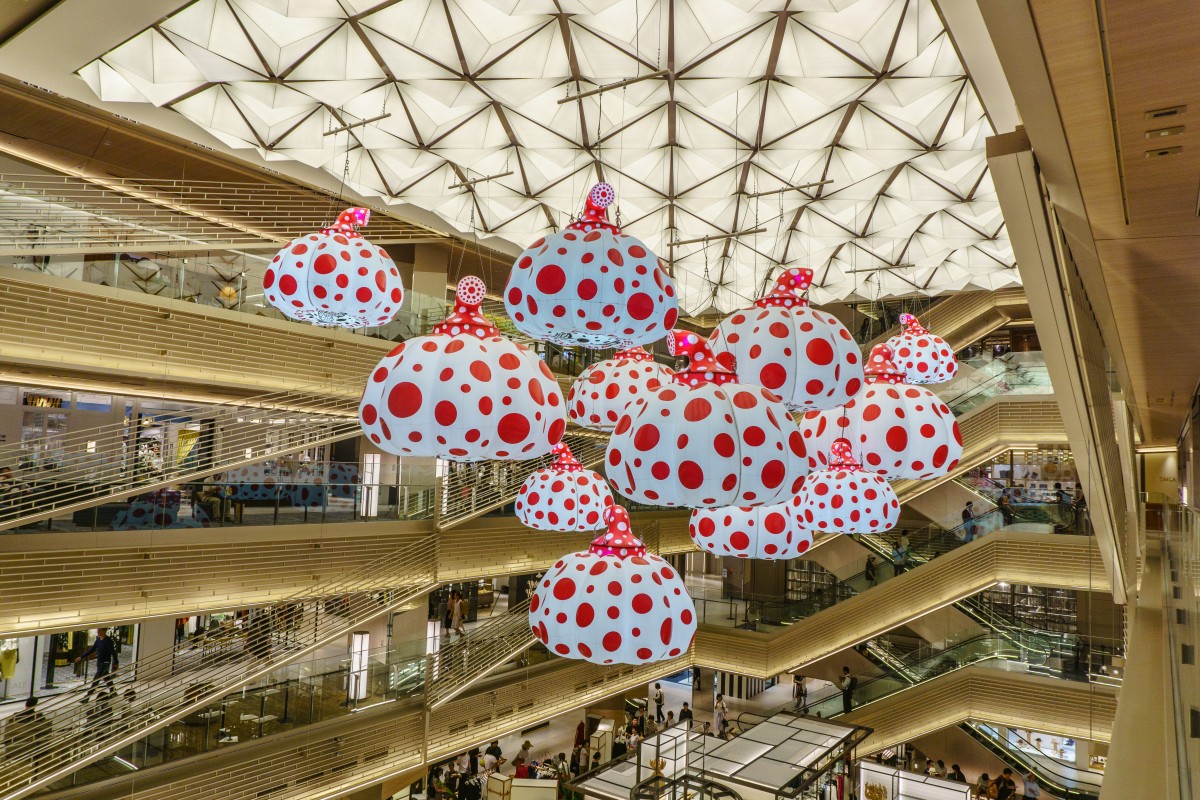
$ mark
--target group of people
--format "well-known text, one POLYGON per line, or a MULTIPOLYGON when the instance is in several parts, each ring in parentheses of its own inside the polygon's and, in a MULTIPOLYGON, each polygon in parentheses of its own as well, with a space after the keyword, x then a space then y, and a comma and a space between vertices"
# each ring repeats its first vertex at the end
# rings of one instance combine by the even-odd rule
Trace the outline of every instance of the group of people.
POLYGON ((443 627, 449 632, 456 633, 461 637, 466 635, 464 625, 467 612, 466 602, 459 591, 451 590, 446 606, 443 622, 443 627))
MULTIPOLYGON (((478 748, 459 754, 456 758, 433 767, 428 776, 428 800, 480 800, 485 792, 481 779, 492 773, 499 772, 508 762, 498 740, 494 740, 482 751, 478 748)), ((567 780, 580 773, 581 767, 575 756, 569 761, 565 753, 558 753, 556 757, 545 756, 540 761, 532 757, 533 744, 527 739, 512 760, 512 777, 552 780, 567 780)), ((601 754, 597 751, 595 757, 598 763, 601 754)))
MULTIPOLYGON (((1017 796, 1017 788, 1014 773, 1011 768, 1005 768, 994 778, 983 772, 973 787, 973 796, 979 800, 1014 800, 1017 796)), ((968 782, 959 765, 953 764, 948 772, 943 761, 926 759, 923 771, 927 776, 966 783, 968 782)), ((1027 774, 1024 778, 1022 797, 1028 800, 1034 800, 1041 797, 1041 789, 1034 774, 1027 774)))

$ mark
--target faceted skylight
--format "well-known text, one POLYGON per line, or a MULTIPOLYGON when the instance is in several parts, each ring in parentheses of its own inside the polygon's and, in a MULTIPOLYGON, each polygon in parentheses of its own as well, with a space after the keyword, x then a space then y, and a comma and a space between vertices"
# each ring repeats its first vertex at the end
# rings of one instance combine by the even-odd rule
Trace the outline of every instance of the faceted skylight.
POLYGON ((814 301, 996 288, 1020 282, 984 156, 984 140, 993 130, 931 0, 196 0, 78 71, 103 101, 144 102, 171 108, 232 147, 253 148, 267 160, 290 160, 327 170, 356 191, 434 211, 458 229, 524 244, 571 221, 590 185, 601 175, 616 187, 621 223, 672 265, 686 311, 733 310, 763 292, 781 265, 815 268, 814 301), (658 73, 653 77, 563 103, 558 102, 598 87, 658 73), (757 229, 759 233, 668 247, 668 243, 757 229), (769 194, 764 192, 821 181, 824 185, 769 194), (450 185, 490 177, 462 189, 450 185))

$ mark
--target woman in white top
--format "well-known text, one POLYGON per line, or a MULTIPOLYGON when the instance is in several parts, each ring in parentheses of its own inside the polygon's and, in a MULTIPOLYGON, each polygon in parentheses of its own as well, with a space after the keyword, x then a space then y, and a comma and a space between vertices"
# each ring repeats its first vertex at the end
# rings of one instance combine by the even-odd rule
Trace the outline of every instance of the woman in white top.
POLYGON ((723 698, 723 694, 717 694, 714 706, 714 716, 716 733, 719 738, 724 738, 727 730, 727 720, 728 708, 723 698))

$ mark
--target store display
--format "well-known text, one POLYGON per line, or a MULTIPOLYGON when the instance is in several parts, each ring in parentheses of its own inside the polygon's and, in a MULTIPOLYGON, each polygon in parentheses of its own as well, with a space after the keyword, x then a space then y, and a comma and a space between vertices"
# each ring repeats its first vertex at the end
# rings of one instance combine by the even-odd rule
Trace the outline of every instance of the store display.
POLYGON ((695 333, 676 331, 668 340, 673 355, 689 357, 688 366, 673 375, 671 384, 631 403, 610 438, 607 453, 607 475, 614 488, 624 496, 647 504, 708 508, 781 503, 797 493, 805 474, 803 441, 787 410, 774 393, 760 386, 738 383, 737 375, 717 360, 705 341, 695 333))
POLYGON ((948 406, 928 389, 906 384, 888 346, 881 343, 872 349, 865 372, 867 385, 859 395, 839 409, 806 413, 800 422, 809 467, 814 468, 830 465, 830 447, 839 437, 849 440, 864 467, 891 479, 927 479, 944 476, 957 465, 962 456, 962 441, 958 424, 948 406))
POLYGON ((613 497, 605 479, 597 473, 587 469, 574 457, 566 444, 560 441, 553 449, 556 459, 549 467, 532 472, 518 490, 515 502, 515 514, 522 524, 534 529, 567 532, 594 531, 604 526, 603 510, 613 504, 613 497))
POLYGON ((679 313, 675 285, 662 263, 650 249, 609 221, 607 210, 616 198, 611 185, 599 182, 589 191, 583 216, 560 231, 541 238, 521 254, 511 271, 504 297, 506 309, 517 328, 530 337, 560 344, 599 349, 647 344, 663 338, 674 326, 679 313))
POLYGON ((914 314, 900 314, 901 332, 889 338, 886 343, 892 350, 895 361, 904 374, 906 384, 935 384, 950 381, 957 373, 959 365, 955 353, 945 340, 925 329, 914 314))
POLYGON ((567 409, 571 420, 582 427, 611 433, 631 402, 656 390, 670 381, 672 371, 654 361, 653 356, 641 347, 618 351, 612 358, 591 364, 573 383, 567 397, 567 409))
POLYGON ((867 471, 853 458, 851 444, 847 439, 838 439, 831 445, 831 461, 828 468, 816 471, 809 475, 798 495, 798 514, 801 524, 811 531, 829 533, 866 534, 879 533, 893 528, 899 519, 900 506, 896 494, 888 482, 880 475, 867 471))
POLYGON ((357 230, 369 222, 370 210, 362 208, 351 208, 342 212, 334 225, 292 241, 277 253, 265 271, 263 285, 266 301, 290 318, 319 325, 352 328, 384 325, 391 321, 401 306, 404 294, 400 272, 387 251, 368 242, 357 230))
POLYGON ((532 350, 503 336, 479 311, 486 289, 481 279, 469 275, 458 283, 454 312, 430 333, 399 344, 381 360, 367 382, 360 405, 360 421, 364 432, 375 445, 392 454, 438 457, 454 461, 522 460, 547 454, 562 437, 566 424, 565 404, 555 376, 532 350))
POLYGON ((621 506, 613 505, 605 513, 608 531, 593 541, 589 550, 565 555, 546 571, 530 601, 529 622, 534 636, 556 655, 603 664, 642 664, 677 657, 689 648, 697 630, 697 614, 680 575, 662 558, 647 552, 643 543, 632 534, 628 512, 621 506))
POLYGON ((783 503, 750 507, 733 507, 692 510, 689 523, 689 534, 697 546, 716 555, 769 560, 789 560, 804 554, 812 544, 812 535, 800 523, 798 516, 799 498, 793 497, 783 503))
POLYGON ((835 316, 809 307, 804 293, 812 284, 813 270, 804 268, 789 268, 779 276, 772 291, 749 308, 735 312, 719 324, 710 336, 710 346, 718 353, 727 353, 733 357, 731 365, 746 379, 754 381, 779 395, 790 410, 827 409, 843 404, 858 393, 863 383, 863 366, 858 344, 843 324, 835 316))

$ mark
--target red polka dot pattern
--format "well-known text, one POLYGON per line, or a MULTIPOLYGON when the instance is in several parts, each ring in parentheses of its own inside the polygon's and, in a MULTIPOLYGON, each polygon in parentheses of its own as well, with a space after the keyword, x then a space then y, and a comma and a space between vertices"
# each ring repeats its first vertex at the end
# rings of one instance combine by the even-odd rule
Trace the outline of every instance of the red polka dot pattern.
POLYGON ((583 217, 564 230, 538 240, 517 259, 511 271, 504 296, 507 312, 518 329, 534 339, 598 349, 648 344, 662 338, 673 327, 679 314, 675 284, 658 258, 641 242, 607 221, 607 209, 613 198, 612 187, 602 183, 592 188, 583 217))
MULTIPOLYGON (((865 468, 891 479, 926 479, 944 476, 954 469, 962 457, 962 440, 958 424, 948 406, 929 389, 903 384, 897 367, 887 359, 884 373, 871 375, 872 367, 868 367, 867 381, 872 381, 860 395, 840 409, 806 413, 799 423, 810 469, 829 465, 830 446, 836 438, 845 437, 851 442, 865 468)), ((872 361, 880 356, 885 345, 877 345, 871 355, 872 361)))
POLYGON ((899 518, 900 506, 896 494, 885 478, 876 473, 864 471, 860 465, 849 456, 849 443, 841 438, 834 445, 834 464, 827 469, 815 471, 808 476, 798 496, 798 514, 801 524, 810 531, 826 533, 866 534, 883 532, 894 527, 899 518), (839 458, 839 445, 844 447, 839 458))
POLYGON ((813 270, 791 267, 780 276, 773 291, 750 308, 735 312, 719 324, 710 337, 712 349, 732 355, 741 378, 760 384, 777 393, 790 410, 829 409, 844 403, 860 391, 863 381, 863 367, 858 345, 844 325, 832 315, 808 307, 808 301, 797 292, 809 288, 813 270))
POLYGON ((672 384, 632 403, 609 439, 606 474, 615 489, 624 496, 647 504, 692 507, 754 506, 782 502, 797 493, 806 472, 803 439, 778 396, 759 386, 737 383, 735 374, 721 369, 704 343, 692 334, 674 332, 672 350, 689 356, 692 366, 673 375, 672 384))
POLYGON ((732 507, 709 509, 694 509, 691 513, 689 525, 690 536, 697 546, 716 555, 769 560, 784 560, 799 557, 812 546, 812 535, 800 523, 798 517, 799 500, 798 496, 779 504, 750 507, 732 507))
POLYGON ((381 360, 369 378, 360 403, 360 423, 369 440, 391 454, 436 457, 457 461, 522 460, 547 454, 561 440, 566 424, 565 404, 556 378, 532 350, 505 338, 478 313, 478 305, 485 293, 483 282, 472 276, 460 280, 455 312, 428 335, 404 341, 381 360))
POLYGON ((631 401, 655 391, 670 380, 672 371, 656 362, 650 354, 639 347, 618 352, 611 358, 590 365, 572 385, 567 397, 567 408, 570 419, 582 427, 611 433, 631 401))
POLYGON ((586 470, 572 455, 566 444, 560 442, 553 448, 558 458, 550 467, 532 472, 519 489, 515 503, 515 514, 523 524, 533 529, 566 532, 594 531, 604 526, 603 511, 614 502, 611 492, 604 478, 594 471, 586 470))
POLYGON ((689 650, 697 630, 697 612, 679 574, 661 557, 648 553, 628 528, 628 514, 619 506, 613 506, 607 534, 597 539, 589 550, 566 555, 547 570, 530 600, 529 622, 533 635, 556 655, 602 664, 643 664, 678 657, 689 650))
POLYGON ((915 315, 902 314, 899 319, 903 328, 901 333, 889 338, 886 343, 893 350, 893 359, 905 377, 905 382, 911 384, 935 384, 950 381, 956 374, 959 366, 954 351, 944 339, 929 332, 922 326, 915 315))
POLYGON ((404 295, 400 272, 387 252, 364 239, 356 230, 357 225, 365 225, 370 213, 365 209, 347 209, 333 227, 295 239, 277 253, 264 274, 264 295, 268 302, 291 319, 326 326, 353 328, 384 325, 392 320, 401 307, 404 295))

